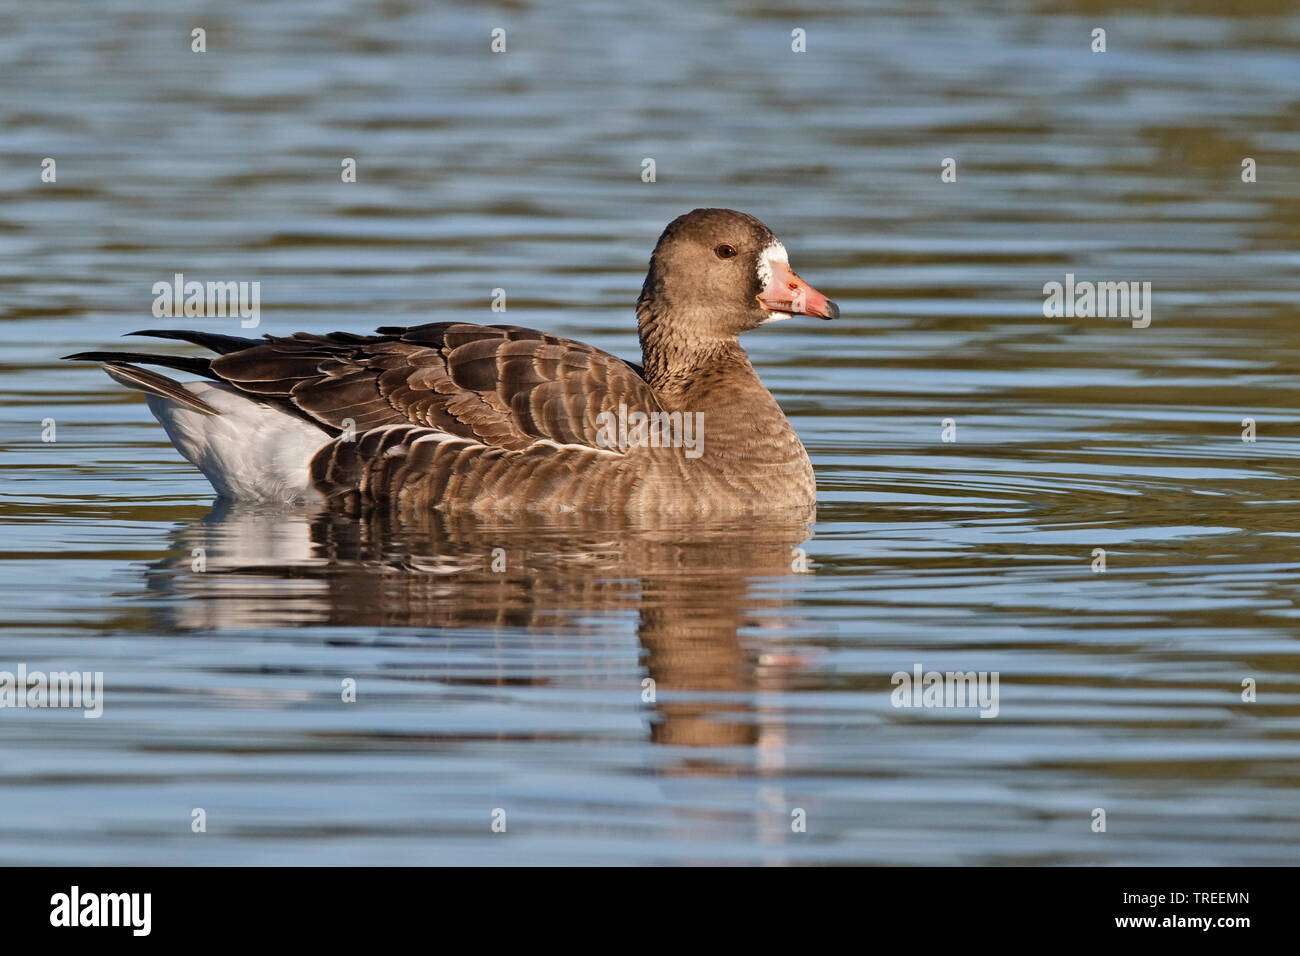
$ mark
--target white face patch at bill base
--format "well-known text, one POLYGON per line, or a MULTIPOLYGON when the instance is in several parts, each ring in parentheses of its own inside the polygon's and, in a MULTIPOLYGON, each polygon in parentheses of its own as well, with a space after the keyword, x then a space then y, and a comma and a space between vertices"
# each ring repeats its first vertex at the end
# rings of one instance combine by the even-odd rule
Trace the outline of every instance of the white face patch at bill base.
MULTIPOLYGON (((781 242, 775 241, 764 248, 758 257, 757 274, 761 289, 767 289, 772 281, 773 275, 772 263, 777 263, 788 267, 789 260, 787 251, 781 242)), ((793 313, 767 309, 767 316, 759 325, 764 325, 792 317, 793 313)))

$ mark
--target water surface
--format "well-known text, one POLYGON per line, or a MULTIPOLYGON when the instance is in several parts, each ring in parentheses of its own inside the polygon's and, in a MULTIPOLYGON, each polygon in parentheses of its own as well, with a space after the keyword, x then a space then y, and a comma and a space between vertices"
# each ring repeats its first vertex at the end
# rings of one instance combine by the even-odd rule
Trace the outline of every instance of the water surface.
MULTIPOLYGON (((1279 864, 1300 858, 1300 576, 1296 354, 1300 346, 1300 18, 1289 3, 1257 3, 1249 16, 1198 3, 1173 16, 1156 3, 774 3, 532 4, 56 2, 0 4, 0 668, 103 670, 105 712, 0 711, 0 861, 13 864, 678 863, 1279 864), (541 327, 635 358, 632 307, 654 239, 669 219, 700 204, 743 208, 775 228, 800 274, 842 305, 840 322, 790 321, 747 336, 750 355, 805 441, 819 476, 816 526, 776 523, 628 527, 617 520, 395 523, 223 506, 170 446, 138 396, 58 357, 151 325, 152 284, 173 276, 262 282, 261 332, 356 330, 453 318, 541 327), (1153 322, 1043 318, 1043 285, 1065 277, 1153 283, 1153 322), (999 673, 999 713, 891 707, 891 674, 916 667, 999 673), (194 26, 207 29, 208 53, 189 51, 194 26), (341 158, 357 159, 357 183, 340 182, 341 158), (1093 27, 1107 29, 1107 53, 1089 51, 1093 27), (492 289, 507 290, 507 314, 490 312, 492 289), (57 159, 57 183, 39 181, 45 156, 57 159), (496 26, 507 29, 507 53, 488 50, 496 26), (1242 158, 1257 160, 1258 182, 1241 182, 1242 158), (190 832, 194 807, 207 811, 207 833, 190 832), (793 29, 806 29, 808 52, 790 52, 793 29), (957 182, 939 179, 943 158, 957 159, 957 182)), ((200 319, 198 326, 241 335, 237 320, 200 319)))

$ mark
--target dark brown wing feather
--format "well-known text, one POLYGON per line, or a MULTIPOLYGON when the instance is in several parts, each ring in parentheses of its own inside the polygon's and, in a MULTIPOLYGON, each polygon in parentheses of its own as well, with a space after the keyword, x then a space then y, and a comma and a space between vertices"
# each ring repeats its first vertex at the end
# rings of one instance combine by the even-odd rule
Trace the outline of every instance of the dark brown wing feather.
POLYGON ((620 404, 647 413, 662 410, 657 398, 633 365, 588 345, 529 329, 456 323, 438 323, 408 328, 384 327, 374 336, 298 333, 290 337, 270 337, 263 343, 212 358, 211 369, 218 377, 247 392, 284 402, 332 431, 342 432, 350 418, 358 434, 382 426, 408 424, 437 429, 490 446, 522 450, 539 439, 596 447, 600 412, 617 412, 620 404))

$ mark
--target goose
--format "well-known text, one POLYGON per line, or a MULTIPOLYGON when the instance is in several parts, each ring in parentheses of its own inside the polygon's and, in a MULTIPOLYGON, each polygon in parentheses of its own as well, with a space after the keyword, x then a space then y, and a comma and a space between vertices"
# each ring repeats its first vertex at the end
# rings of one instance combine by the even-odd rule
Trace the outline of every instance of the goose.
POLYGON ((147 404, 180 454, 204 473, 220 498, 258 502, 323 502, 353 514, 373 508, 490 514, 610 511, 634 515, 760 514, 815 506, 816 480, 806 449, 738 342, 739 333, 798 314, 833 320, 840 309, 793 272, 785 248, 769 228, 748 213, 703 207, 672 220, 656 243, 636 309, 643 364, 634 364, 581 342, 522 327, 446 321, 407 327, 380 326, 372 336, 340 332, 250 338, 193 330, 146 330, 129 334, 184 341, 216 353, 209 357, 94 350, 64 357, 99 363, 116 382, 145 393, 147 404), (148 365, 197 374, 199 381, 180 382, 142 366, 148 365))

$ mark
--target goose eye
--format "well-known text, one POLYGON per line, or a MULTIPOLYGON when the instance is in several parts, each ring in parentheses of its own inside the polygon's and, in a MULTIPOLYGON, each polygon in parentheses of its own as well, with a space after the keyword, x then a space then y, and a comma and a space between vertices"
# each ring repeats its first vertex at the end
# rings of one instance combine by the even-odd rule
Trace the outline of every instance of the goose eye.
POLYGON ((735 247, 729 244, 724 243, 719 245, 715 248, 715 252, 719 258, 728 259, 735 257, 737 253, 735 247))

